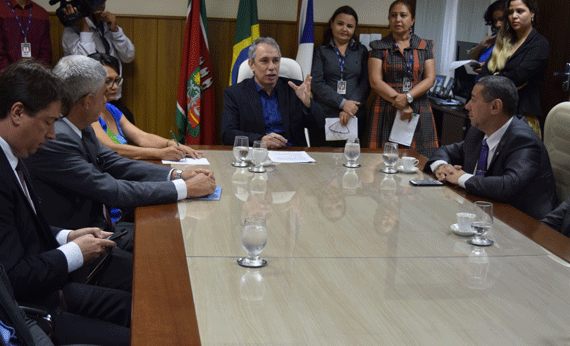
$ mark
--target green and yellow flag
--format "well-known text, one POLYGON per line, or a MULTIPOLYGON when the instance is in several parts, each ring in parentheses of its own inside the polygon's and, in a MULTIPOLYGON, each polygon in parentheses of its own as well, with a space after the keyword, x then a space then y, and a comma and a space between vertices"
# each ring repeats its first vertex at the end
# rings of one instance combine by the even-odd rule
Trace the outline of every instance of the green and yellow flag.
POLYGON ((243 61, 247 60, 248 49, 254 40, 260 37, 258 19, 257 5, 256 0, 240 0, 239 5, 237 19, 232 62, 230 70, 230 78, 229 85, 236 84, 239 67, 243 61))

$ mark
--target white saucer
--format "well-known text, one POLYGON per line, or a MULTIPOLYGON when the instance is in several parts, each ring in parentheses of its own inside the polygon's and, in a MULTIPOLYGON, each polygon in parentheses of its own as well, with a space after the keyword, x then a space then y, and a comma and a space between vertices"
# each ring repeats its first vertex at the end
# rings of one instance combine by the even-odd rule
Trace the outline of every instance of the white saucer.
POLYGON ((414 169, 409 170, 405 169, 402 164, 399 166, 395 168, 400 172, 405 173, 415 173, 419 171, 419 168, 417 167, 412 168, 414 169))
POLYGON ((462 236, 471 236, 475 235, 476 232, 473 230, 472 229, 467 231, 460 230, 457 223, 450 225, 450 229, 456 234, 462 236))

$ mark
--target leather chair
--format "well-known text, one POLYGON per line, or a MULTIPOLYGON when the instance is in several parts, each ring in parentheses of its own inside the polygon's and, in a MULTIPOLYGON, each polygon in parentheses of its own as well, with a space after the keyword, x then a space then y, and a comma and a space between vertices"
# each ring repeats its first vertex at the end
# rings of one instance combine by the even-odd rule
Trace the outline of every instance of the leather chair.
MULTIPOLYGON (((280 63, 279 72, 279 76, 291 79, 302 81, 304 80, 304 77, 302 69, 299 63, 293 59, 289 58, 282 57, 280 63)), ((245 79, 253 77, 253 73, 250 68, 247 59, 241 63, 238 71, 237 84, 245 79)), ((305 128, 304 131, 308 147, 310 147, 309 133, 307 128, 305 128)))
POLYGON ((559 201, 565 201, 570 195, 570 102, 562 102, 554 107, 548 114, 545 121, 544 132, 544 143, 549 154, 555 178, 557 194, 559 201))

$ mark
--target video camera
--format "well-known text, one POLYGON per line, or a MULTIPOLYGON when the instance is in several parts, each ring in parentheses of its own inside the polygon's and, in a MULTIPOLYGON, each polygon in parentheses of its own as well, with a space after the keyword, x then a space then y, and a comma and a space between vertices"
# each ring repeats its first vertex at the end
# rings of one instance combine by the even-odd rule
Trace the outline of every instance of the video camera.
POLYGON ((92 12, 100 8, 107 0, 50 0, 49 3, 52 6, 59 2, 60 4, 59 8, 56 10, 56 14, 64 26, 72 26, 77 23, 79 19, 86 17, 92 14, 92 12), (69 15, 66 15, 64 11, 68 4, 69 4, 77 9, 77 12, 69 15))

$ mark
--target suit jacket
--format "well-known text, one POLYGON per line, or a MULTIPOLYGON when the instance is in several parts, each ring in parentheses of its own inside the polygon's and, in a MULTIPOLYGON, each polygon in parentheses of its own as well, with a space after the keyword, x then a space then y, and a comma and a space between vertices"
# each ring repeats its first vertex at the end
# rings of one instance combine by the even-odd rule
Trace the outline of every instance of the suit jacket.
MULTIPOLYGON (((518 90, 519 98, 517 113, 526 113, 540 117, 542 113, 540 105, 539 92, 539 88, 545 74, 548 62, 549 52, 549 44, 547 40, 534 29, 531 32, 525 41, 512 56, 508 58, 503 69, 499 71, 498 75, 507 77, 513 81, 516 87, 525 86, 518 90)), ((480 78, 492 74, 488 69, 488 63, 485 63, 479 75, 480 78)))
POLYGON ((569 237, 570 237, 570 198, 569 198, 555 209, 551 212, 543 219, 541 221, 552 228, 569 237))
MULTIPOLYGON (((511 204, 518 209, 537 219, 541 219, 555 207, 557 202, 555 187, 555 182, 548 154, 541 140, 527 123, 513 116, 511 123, 500 141, 485 176, 473 176, 466 181, 465 187, 468 192, 511 204)), ((467 133, 464 141, 441 147, 434 153, 425 166, 423 170, 429 170, 430 165, 437 160, 443 160, 454 165, 462 165, 465 172, 473 173, 476 166, 484 137, 484 133, 472 126, 467 133)))
MULTIPOLYGON (((53 344, 49 338, 33 320, 27 318, 24 313, 19 307, 14 297, 13 291, 5 271, 4 267, 0 264, 0 321, 14 329, 19 342, 25 346, 53 346, 53 344)), ((0 345, 4 345, 4 342, 0 338, 0 345)))
MULTIPOLYGON (((67 261, 63 253, 57 249, 58 245, 54 235, 58 230, 51 229, 43 218, 41 213, 36 214, 29 203, 3 151, 0 149, 0 176, 3 183, 0 186, 0 262, 5 267, 18 299, 24 300, 28 298, 32 300, 64 285, 68 280, 68 270, 67 261)), ((25 171, 27 186, 36 211, 40 206, 29 178, 25 171)))
POLYGON ((41 208, 49 223, 70 229, 96 226, 104 228, 106 224, 103 205, 125 209, 131 209, 137 206, 177 202, 177 193, 174 184, 167 180, 170 167, 129 159, 119 155, 114 151, 100 144, 90 126, 83 130, 84 142, 65 121, 57 121, 55 125, 56 139, 47 141, 35 154, 25 160, 30 171, 34 185, 41 201, 41 208))
MULTIPOLYGON (((233 145, 235 136, 247 136, 250 142, 261 139, 266 133, 262 106, 260 96, 255 85, 254 78, 250 78, 224 89, 224 101, 222 117, 222 140, 224 145, 233 145)), ((277 82, 274 92, 277 92, 278 104, 285 131, 284 137, 294 146, 307 146, 303 128, 308 127, 324 126, 324 114, 320 108, 315 102, 311 102, 311 108, 307 109, 296 95, 293 89, 287 83, 291 81, 298 85, 301 82, 280 77, 277 82)))

